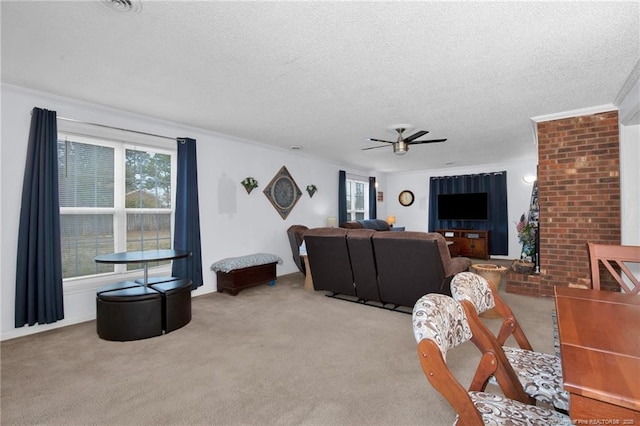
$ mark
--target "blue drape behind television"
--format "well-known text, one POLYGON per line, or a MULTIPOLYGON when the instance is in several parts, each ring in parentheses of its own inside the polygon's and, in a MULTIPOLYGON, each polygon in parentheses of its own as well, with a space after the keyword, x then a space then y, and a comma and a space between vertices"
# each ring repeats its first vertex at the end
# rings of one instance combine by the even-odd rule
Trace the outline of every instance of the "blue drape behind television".
POLYGON ((434 232, 438 229, 473 228, 479 230, 489 230, 489 254, 500 255, 508 255, 508 223, 506 170, 502 172, 470 175, 435 177, 430 178, 429 205, 429 232, 434 232), (488 192, 488 221, 462 221, 448 220, 438 221, 437 216, 439 194, 462 193, 473 193, 476 192, 488 192))
POLYGON ((338 217, 338 227, 347 220, 346 190, 346 172, 340 169, 339 174, 339 183, 338 194, 339 200, 338 204, 339 208, 338 217))
POLYGON ((188 138, 177 138, 177 179, 174 234, 174 249, 188 250, 192 253, 189 257, 173 261, 172 275, 181 278, 189 278, 192 282, 192 290, 203 285, 200 224, 199 215, 198 185, 197 170, 196 140, 188 138))
POLYGON ((18 237, 15 306, 15 327, 28 325, 53 323, 64 318, 60 237, 60 220, 58 178, 57 133, 56 112, 34 108, 32 114, 23 187, 18 237))
POLYGON ((376 189, 375 185, 376 181, 376 177, 369 177, 369 219, 377 219, 377 206, 376 189))

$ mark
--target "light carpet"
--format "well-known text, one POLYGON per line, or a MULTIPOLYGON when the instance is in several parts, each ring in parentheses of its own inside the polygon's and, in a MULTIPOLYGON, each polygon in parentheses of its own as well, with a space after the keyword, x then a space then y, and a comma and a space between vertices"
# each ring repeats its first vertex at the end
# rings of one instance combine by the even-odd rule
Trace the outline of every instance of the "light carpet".
MULTIPOLYGON (((193 319, 187 326, 160 337, 130 342, 112 342, 98 339, 93 321, 2 342, 1 420, 3 425, 376 425, 451 425, 456 415, 448 403, 433 389, 424 376, 418 361, 410 315, 324 297, 325 292, 306 292, 302 273, 279 277, 275 286, 265 285, 243 290, 236 296, 215 293, 193 298, 193 319)), ((536 350, 553 354, 552 299, 504 294, 536 350)), ((470 341, 448 353, 448 362, 463 385, 468 387, 479 359, 479 352, 470 341)), ((486 320, 492 329, 498 328, 499 320, 486 320)))

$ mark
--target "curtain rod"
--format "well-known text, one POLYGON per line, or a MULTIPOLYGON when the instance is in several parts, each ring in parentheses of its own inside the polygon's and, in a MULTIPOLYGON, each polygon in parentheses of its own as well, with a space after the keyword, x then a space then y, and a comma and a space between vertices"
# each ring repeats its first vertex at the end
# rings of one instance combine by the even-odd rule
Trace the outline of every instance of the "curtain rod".
POLYGON ((122 128, 96 123, 82 121, 74 119, 57 116, 57 119, 67 121, 95 126, 117 130, 134 133, 161 138, 172 140, 177 140, 177 138, 160 135, 155 134, 122 128))

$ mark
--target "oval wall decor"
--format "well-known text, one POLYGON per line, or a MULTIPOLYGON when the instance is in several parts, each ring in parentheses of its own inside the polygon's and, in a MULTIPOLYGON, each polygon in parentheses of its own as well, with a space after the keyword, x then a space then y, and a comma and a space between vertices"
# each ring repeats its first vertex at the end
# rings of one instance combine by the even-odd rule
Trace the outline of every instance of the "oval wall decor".
POLYGON ((280 215, 284 221, 285 220, 293 208, 302 195, 301 191, 290 174, 285 166, 282 167, 265 188, 263 192, 280 215))

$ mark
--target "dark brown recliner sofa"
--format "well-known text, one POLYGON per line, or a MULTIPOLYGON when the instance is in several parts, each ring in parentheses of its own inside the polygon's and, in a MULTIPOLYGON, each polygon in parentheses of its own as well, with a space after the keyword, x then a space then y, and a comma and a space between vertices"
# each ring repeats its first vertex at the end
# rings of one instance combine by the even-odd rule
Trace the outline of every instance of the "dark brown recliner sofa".
POLYGON ((356 296, 352 271, 346 237, 348 229, 324 227, 326 228, 311 228, 304 232, 304 239, 307 251, 308 259, 313 279, 314 289, 323 290, 338 294, 356 296))
POLYGON ((381 299, 387 303, 411 307, 422 296, 429 293, 438 293, 451 295, 449 284, 454 275, 468 269, 471 264, 471 259, 461 257, 451 258, 445 239, 440 233, 407 232, 400 233, 384 232, 377 232, 372 237, 372 241, 378 273, 378 282, 381 299))
POLYGON ((470 259, 459 257, 451 258, 444 236, 437 233, 409 232, 398 233, 392 232, 379 232, 369 229, 314 228, 305 231, 305 240, 315 289, 329 291, 337 295, 355 296, 362 302, 374 301, 387 305, 412 307, 419 298, 428 293, 451 294, 449 284, 454 275, 468 269, 471 264, 470 259))

